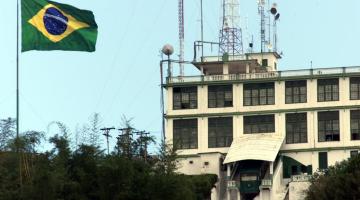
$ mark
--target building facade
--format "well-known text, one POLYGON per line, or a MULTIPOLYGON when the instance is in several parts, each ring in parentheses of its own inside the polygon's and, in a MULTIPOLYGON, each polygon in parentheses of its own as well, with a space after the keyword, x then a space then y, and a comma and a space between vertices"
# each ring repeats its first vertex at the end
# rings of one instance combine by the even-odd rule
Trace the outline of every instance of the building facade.
POLYGON ((166 129, 166 141, 176 147, 180 156, 178 172, 186 174, 200 174, 209 173, 218 175, 219 181, 213 190, 212 199, 302 199, 311 174, 359 153, 360 145, 360 67, 321 68, 317 69, 278 71, 277 67, 280 56, 276 53, 250 53, 243 56, 203 57, 199 60, 195 59, 192 65, 199 71, 201 75, 176 77, 169 74, 164 85, 166 92, 166 107, 165 111, 166 129))

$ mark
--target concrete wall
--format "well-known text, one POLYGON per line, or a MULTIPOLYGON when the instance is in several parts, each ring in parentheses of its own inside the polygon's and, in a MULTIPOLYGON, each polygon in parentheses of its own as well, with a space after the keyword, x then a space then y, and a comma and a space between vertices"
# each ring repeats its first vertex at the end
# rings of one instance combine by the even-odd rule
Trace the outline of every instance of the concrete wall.
POLYGON ((310 183, 308 182, 290 182, 289 185, 289 200, 304 200, 306 196, 306 191, 310 185, 310 183))

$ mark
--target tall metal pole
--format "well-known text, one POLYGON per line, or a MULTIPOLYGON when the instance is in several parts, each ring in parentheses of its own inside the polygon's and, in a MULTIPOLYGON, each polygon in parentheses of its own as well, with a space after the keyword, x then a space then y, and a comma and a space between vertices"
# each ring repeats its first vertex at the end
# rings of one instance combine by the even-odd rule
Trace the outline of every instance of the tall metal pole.
POLYGON ((201 61, 203 61, 204 53, 204 39, 203 30, 204 32, 203 27, 203 0, 200 0, 201 14, 201 36, 202 46, 202 50, 201 61))
POLYGON ((22 167, 21 154, 19 144, 19 24, 20 26, 19 19, 19 14, 20 16, 19 7, 19 0, 17 0, 17 13, 16 11, 17 16, 16 39, 16 83, 16 147, 19 159, 19 173, 20 191, 22 195, 22 167))
POLYGON ((16 50, 16 136, 18 140, 19 138, 19 1, 17 0, 17 36, 16 40, 17 45, 16 50))
POLYGON ((160 84, 161 92, 161 100, 160 98, 161 103, 162 125, 162 142, 166 143, 165 142, 165 116, 164 99, 163 82, 163 61, 164 63, 163 59, 160 63, 160 74, 161 82, 160 80, 161 86, 160 84))

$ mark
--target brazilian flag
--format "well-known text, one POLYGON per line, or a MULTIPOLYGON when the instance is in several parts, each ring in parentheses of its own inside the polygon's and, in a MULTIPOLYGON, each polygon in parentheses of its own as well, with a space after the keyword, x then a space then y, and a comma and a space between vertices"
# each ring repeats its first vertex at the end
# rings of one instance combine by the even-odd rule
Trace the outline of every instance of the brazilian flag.
POLYGON ((95 51, 97 36, 97 25, 95 21, 93 13, 91 11, 81 10, 72 6, 45 0, 21 0, 22 24, 22 52, 32 50, 55 50, 78 51, 86 51, 91 52, 95 51))

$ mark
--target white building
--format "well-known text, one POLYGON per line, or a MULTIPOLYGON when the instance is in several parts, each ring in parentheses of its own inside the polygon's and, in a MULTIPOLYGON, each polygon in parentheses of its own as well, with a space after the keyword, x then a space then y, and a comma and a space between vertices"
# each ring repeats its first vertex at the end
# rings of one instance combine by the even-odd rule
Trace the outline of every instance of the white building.
POLYGON ((324 169, 357 153, 360 147, 360 67, 348 67, 282 71, 277 71, 277 63, 280 56, 276 53, 250 53, 243 56, 204 57, 200 60, 195 60, 192 65, 200 71, 200 76, 168 77, 164 86, 166 93, 166 107, 165 111, 166 127, 166 141, 179 147, 178 154, 182 157, 179 161, 179 172, 186 174, 200 174, 209 173, 218 175, 219 181, 213 190, 212 199, 303 199, 303 190, 307 188, 309 175, 320 169, 324 169))

